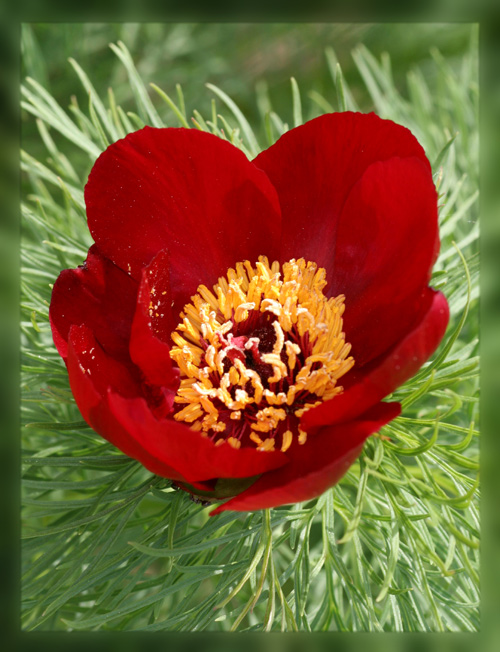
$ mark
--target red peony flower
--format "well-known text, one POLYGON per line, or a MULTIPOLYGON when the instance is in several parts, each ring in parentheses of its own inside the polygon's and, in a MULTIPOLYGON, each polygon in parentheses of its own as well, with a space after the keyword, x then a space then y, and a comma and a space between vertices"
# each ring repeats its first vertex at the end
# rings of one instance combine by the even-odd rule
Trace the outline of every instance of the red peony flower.
POLYGON ((85 189, 89 229, 95 241, 83 266, 61 272, 54 288, 49 312, 55 345, 67 364, 72 393, 85 420, 95 431, 150 470, 199 495, 231 499, 214 510, 255 510, 314 498, 336 483, 358 456, 367 437, 399 414, 400 404, 381 401, 415 373, 439 345, 449 319, 446 299, 427 285, 439 247, 436 192, 425 152, 407 129, 371 114, 342 113, 322 116, 292 130, 250 162, 242 152, 224 140, 198 130, 145 128, 111 145, 96 161, 85 189))

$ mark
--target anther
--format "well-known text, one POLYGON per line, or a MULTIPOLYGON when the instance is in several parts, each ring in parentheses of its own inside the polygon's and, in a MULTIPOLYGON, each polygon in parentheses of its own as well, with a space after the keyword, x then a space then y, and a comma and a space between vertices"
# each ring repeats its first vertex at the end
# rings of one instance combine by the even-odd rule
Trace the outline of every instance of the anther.
MULTIPOLYGON (((181 371, 180 385, 174 400, 174 419, 184 422, 219 446, 226 441, 234 448, 253 446, 263 452, 275 450, 276 441, 281 442, 280 451, 287 452, 296 437, 300 445, 306 444, 307 435, 300 427, 300 419, 304 413, 341 392, 342 388, 336 381, 354 365, 342 328, 343 295, 328 299, 322 291, 326 283, 326 272, 314 263, 293 259, 281 266, 261 255, 254 267, 249 261, 238 262, 211 290, 202 284, 181 313, 181 322, 172 335, 173 346, 170 355, 181 371)), ((150 310, 158 309, 152 300, 150 310)))

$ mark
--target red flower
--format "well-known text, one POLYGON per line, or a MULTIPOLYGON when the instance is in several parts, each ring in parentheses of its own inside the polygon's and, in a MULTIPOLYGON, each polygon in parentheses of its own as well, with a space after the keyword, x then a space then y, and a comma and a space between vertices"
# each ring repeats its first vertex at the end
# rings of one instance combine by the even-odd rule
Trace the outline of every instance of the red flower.
POLYGON ((83 266, 62 272, 55 284, 49 313, 56 347, 67 364, 71 388, 82 415, 94 430, 152 471, 197 494, 233 498, 215 510, 255 510, 314 498, 338 481, 359 454, 366 438, 399 414, 400 404, 380 401, 413 375, 438 346, 449 319, 445 296, 427 286, 439 246, 436 192, 425 152, 407 129, 373 115, 343 113, 322 116, 288 132, 251 162, 237 148, 212 135, 195 130, 145 128, 110 146, 96 161, 85 190, 89 229, 95 241, 83 266))

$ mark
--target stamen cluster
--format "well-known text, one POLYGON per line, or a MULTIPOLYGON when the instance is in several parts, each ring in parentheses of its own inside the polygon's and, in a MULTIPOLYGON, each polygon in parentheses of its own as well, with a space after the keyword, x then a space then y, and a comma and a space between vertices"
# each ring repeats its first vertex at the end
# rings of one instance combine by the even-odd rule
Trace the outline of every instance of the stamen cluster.
POLYGON ((256 445, 259 450, 288 450, 296 433, 299 445, 306 442, 306 433, 300 429, 300 417, 308 410, 343 391, 336 381, 354 365, 353 357, 348 357, 351 347, 342 331, 342 316, 345 307, 343 294, 329 299, 322 294, 326 283, 326 272, 314 263, 293 259, 281 266, 275 261, 270 265, 266 257, 261 256, 254 268, 248 260, 227 271, 227 278, 221 277, 211 291, 203 284, 181 314, 182 321, 171 336, 174 343, 170 355, 181 371, 180 387, 174 400, 176 405, 175 419, 185 422, 205 436, 211 437, 217 445, 227 442, 236 449, 246 445, 256 445))

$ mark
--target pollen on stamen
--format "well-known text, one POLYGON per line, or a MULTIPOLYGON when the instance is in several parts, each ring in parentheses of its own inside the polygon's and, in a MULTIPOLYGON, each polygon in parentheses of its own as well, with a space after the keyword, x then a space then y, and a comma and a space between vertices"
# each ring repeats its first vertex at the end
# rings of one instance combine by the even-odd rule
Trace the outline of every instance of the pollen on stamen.
POLYGON ((180 387, 174 400, 174 418, 210 438, 217 447, 226 441, 232 448, 253 447, 262 452, 278 450, 286 453, 293 445, 306 445, 308 434, 301 427, 300 420, 304 413, 344 391, 338 380, 352 368, 354 361, 343 331, 344 295, 329 298, 322 293, 326 285, 326 272, 314 263, 293 259, 281 266, 262 255, 254 266, 248 261, 239 262, 210 289, 202 284, 180 315, 181 321, 171 336, 173 343, 170 354, 181 373, 180 387))

